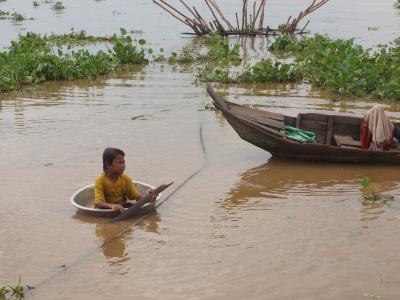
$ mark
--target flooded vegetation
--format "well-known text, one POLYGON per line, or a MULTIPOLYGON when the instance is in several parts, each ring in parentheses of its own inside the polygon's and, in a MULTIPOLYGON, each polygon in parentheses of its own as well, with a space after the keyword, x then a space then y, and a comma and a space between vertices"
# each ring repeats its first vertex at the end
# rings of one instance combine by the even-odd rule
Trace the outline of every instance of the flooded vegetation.
POLYGON ((24 288, 21 283, 21 277, 19 277, 18 283, 13 286, 11 285, 4 286, 0 286, 0 299, 11 299, 20 300, 25 298, 24 289, 24 288))
MULTIPOLYGON (((308 163, 278 159, 240 139, 220 112, 214 108, 204 89, 207 81, 228 101, 294 117, 299 113, 315 113, 361 115, 378 102, 384 105, 391 120, 400 120, 398 28, 400 17, 393 0, 373 1, 331 1, 299 23, 298 30, 306 26, 311 33, 302 37, 231 36, 222 37, 217 33, 204 36, 180 35, 188 28, 150 1, 93 1, 63 0, 55 10, 56 1, 0 1, 0 9, 4 14, 0 21, 0 165, 0 246, 0 299, 189 299, 382 299, 397 300, 400 293, 399 221, 400 171, 396 166, 308 163), (166 201, 152 213, 118 223, 77 212, 68 200, 75 191, 92 183, 102 169, 101 153, 107 147, 118 147, 126 152, 126 173, 135 179, 155 186, 172 181, 176 182, 161 195, 166 201), (28 19, 15 22, 11 19, 14 11, 28 19)), ((306 0, 266 1, 264 23, 276 29, 314 2, 306 0)), ((228 20, 235 28, 235 13, 243 9, 243 1, 216 0, 228 20)), ((213 20, 210 8, 196 7, 203 20, 213 20)), ((252 3, 248 3, 247 15, 253 15, 252 3)))
POLYGON ((144 64, 148 62, 145 50, 140 47, 146 43, 143 39, 137 41, 128 36, 125 29, 121 29, 121 35, 110 38, 105 38, 88 36, 82 31, 78 34, 73 33, 59 36, 53 34, 48 37, 39 35, 34 33, 28 33, 24 36, 19 36, 18 40, 13 42, 9 50, 0 54, 0 92, 4 92, 18 89, 28 84, 34 84, 52 80, 68 80, 86 78, 94 78, 99 75, 107 74, 115 70, 117 66, 125 64, 144 64), (60 47, 66 43, 88 41, 92 42, 102 40, 113 41, 113 47, 106 52, 101 50, 93 54, 88 50, 84 49, 65 51, 60 47))
POLYGON ((399 83, 400 65, 399 57, 400 51, 400 40, 397 39, 387 47, 383 46, 376 50, 364 49, 360 46, 355 44, 353 40, 334 40, 318 35, 311 38, 306 38, 296 42, 285 37, 281 38, 279 36, 269 49, 280 52, 298 54, 293 67, 303 74, 309 83, 332 90, 334 92, 347 95, 364 96, 370 96, 392 100, 400 100, 400 81, 399 83))
POLYGON ((7 19, 16 22, 20 22, 28 19, 33 20, 33 18, 28 18, 17 12, 1 11, 0 9, 0 19, 2 20, 7 19))
POLYGON ((61 1, 57 1, 52 5, 52 9, 57 11, 62 10, 65 8, 62 2, 61 1))

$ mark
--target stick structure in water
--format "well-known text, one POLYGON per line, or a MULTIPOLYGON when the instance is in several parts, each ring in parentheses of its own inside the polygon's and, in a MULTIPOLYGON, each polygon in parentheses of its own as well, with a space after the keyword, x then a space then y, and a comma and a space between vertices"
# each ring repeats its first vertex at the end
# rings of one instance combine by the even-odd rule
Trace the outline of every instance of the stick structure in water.
POLYGON ((125 220, 130 217, 135 215, 143 205, 151 201, 153 197, 157 197, 158 195, 159 194, 171 185, 174 183, 172 182, 170 183, 161 185, 150 192, 143 196, 141 200, 138 201, 130 207, 125 211, 112 219, 112 222, 116 222, 120 221, 125 220))
MULTIPOLYGON (((182 12, 177 8, 167 2, 169 0, 153 0, 154 3, 181 22, 192 29, 194 33, 188 33, 200 36, 215 32, 222 36, 233 35, 244 35, 253 36, 260 35, 297 34, 303 34, 307 33, 305 30, 309 21, 300 30, 299 24, 305 17, 330 1, 331 0, 312 0, 312 3, 295 18, 289 17, 286 24, 281 24, 276 30, 268 26, 264 29, 263 25, 265 17, 265 9, 267 0, 254 1, 251 10, 251 4, 249 0, 243 0, 242 8, 241 25, 238 12, 235 13, 236 21, 236 26, 232 25, 225 16, 215 0, 203 0, 212 15, 212 20, 208 22, 198 12, 197 7, 190 8, 191 5, 187 4, 184 0, 179 0, 180 2, 187 11, 182 12)), ((198 3, 199 1, 193 1, 198 3)))

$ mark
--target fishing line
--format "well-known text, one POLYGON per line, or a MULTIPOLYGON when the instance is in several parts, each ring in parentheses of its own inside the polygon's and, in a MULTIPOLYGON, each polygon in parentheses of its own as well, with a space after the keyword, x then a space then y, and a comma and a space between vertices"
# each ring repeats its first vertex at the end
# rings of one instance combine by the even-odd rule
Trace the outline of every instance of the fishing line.
MULTIPOLYGON (((133 222, 128 224, 125 228, 110 238, 104 241, 100 247, 96 247, 80 257, 69 265, 64 265, 59 267, 61 270, 50 275, 39 283, 34 285, 34 289, 28 291, 31 295, 38 289, 49 283, 50 281, 63 274, 66 276, 69 269, 77 266, 87 258, 91 256, 97 252, 99 248, 103 248, 117 239, 127 232, 131 227, 136 225, 140 222, 144 220, 148 215, 147 214, 140 217, 133 222)), ((203 159, 203 163, 200 168, 195 171, 190 175, 182 182, 169 194, 155 205, 155 210, 172 197, 172 196, 184 186, 192 179, 198 174, 205 169, 208 163, 208 159, 207 152, 204 141, 203 127, 205 112, 204 108, 205 104, 204 99, 202 102, 202 116, 200 121, 199 132, 198 130, 200 144, 202 151, 203 159)))

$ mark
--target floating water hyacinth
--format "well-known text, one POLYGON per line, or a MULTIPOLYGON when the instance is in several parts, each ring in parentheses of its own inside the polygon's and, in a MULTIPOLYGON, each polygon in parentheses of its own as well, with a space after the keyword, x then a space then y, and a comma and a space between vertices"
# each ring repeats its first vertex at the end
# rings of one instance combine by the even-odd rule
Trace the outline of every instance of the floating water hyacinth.
POLYGON ((380 193, 375 193, 370 186, 370 182, 369 177, 366 176, 362 178, 361 183, 362 188, 363 187, 364 191, 362 192, 363 204, 363 205, 368 206, 372 205, 374 208, 376 205, 381 206, 385 204, 386 204, 394 199, 394 196, 380 193))

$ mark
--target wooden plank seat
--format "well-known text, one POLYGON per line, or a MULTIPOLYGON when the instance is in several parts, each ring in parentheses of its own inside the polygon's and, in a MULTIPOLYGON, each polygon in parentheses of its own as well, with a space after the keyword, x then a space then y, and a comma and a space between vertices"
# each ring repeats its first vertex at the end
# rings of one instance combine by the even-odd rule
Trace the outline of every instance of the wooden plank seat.
POLYGON ((360 148, 361 146, 361 141, 357 141, 352 138, 354 137, 341 135, 334 134, 333 137, 335 142, 338 147, 347 148, 360 148))

